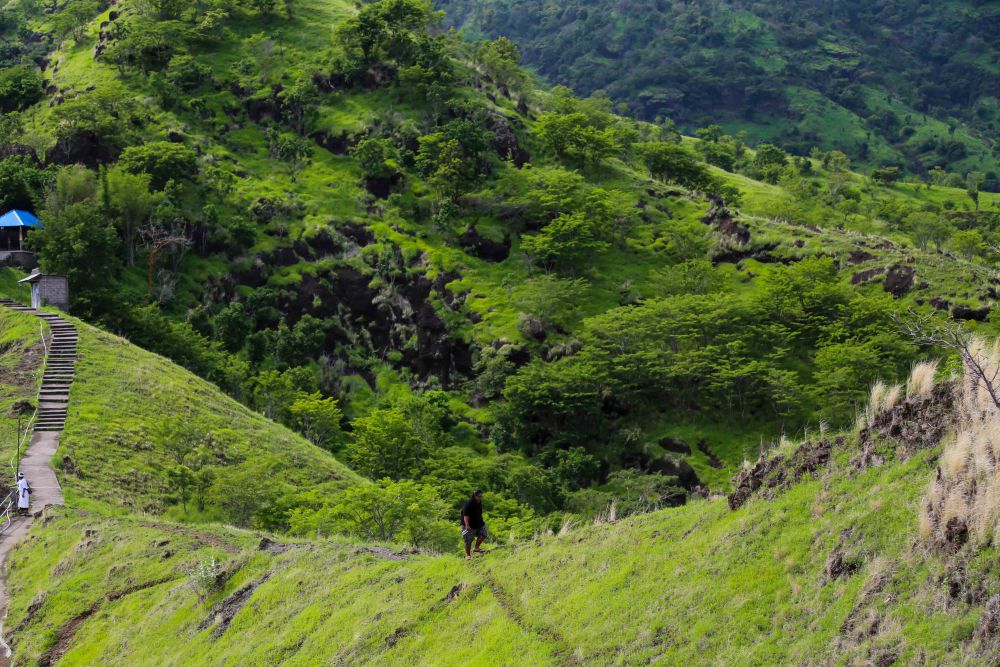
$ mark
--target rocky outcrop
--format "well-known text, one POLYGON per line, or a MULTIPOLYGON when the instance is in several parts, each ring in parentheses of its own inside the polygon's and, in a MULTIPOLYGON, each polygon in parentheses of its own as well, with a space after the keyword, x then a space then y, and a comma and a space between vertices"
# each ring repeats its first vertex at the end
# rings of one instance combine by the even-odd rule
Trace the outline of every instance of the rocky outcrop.
POLYGON ((936 446, 954 423, 955 405, 954 383, 945 382, 936 385, 930 394, 909 397, 893 407, 878 414, 860 432, 860 452, 853 462, 855 467, 862 470, 874 465, 879 465, 885 461, 884 444, 890 444, 897 456, 907 458, 920 450, 936 446))
POLYGON ((772 456, 762 453, 756 463, 740 472, 734 479, 735 490, 728 497, 729 507, 734 510, 742 506, 754 495, 762 495, 769 498, 774 496, 776 492, 784 489, 825 467, 829 462, 833 447, 844 445, 844 437, 838 437, 834 439, 825 438, 815 441, 808 441, 802 444, 793 452, 787 455, 779 454, 772 456))

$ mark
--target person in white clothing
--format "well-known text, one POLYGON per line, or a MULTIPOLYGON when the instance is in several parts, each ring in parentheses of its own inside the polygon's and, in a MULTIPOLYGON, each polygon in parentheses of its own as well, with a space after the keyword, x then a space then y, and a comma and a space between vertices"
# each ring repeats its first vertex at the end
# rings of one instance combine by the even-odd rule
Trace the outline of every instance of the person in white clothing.
POLYGON ((20 513, 27 514, 29 507, 31 490, 25 477, 23 472, 19 472, 17 475, 17 506, 20 513))

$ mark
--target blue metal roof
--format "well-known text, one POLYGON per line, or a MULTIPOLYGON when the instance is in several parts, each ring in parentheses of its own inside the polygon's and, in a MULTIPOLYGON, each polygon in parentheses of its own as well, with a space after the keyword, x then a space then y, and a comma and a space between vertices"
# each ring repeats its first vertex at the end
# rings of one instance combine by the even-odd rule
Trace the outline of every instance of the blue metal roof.
POLYGON ((43 228, 44 226, 36 216, 28 212, 20 210, 14 209, 0 216, 0 228, 11 227, 32 227, 43 228))

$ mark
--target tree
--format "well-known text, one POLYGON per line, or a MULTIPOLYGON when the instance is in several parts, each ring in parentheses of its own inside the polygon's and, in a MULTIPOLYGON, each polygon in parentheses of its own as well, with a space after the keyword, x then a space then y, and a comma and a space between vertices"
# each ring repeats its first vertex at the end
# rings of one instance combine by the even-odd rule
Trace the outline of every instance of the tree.
POLYGON ((0 70, 0 113, 5 113, 22 110, 31 106, 41 99, 44 93, 42 78, 33 65, 22 64, 0 70))
POLYGON ((43 270, 67 276, 73 288, 73 300, 83 302, 90 296, 100 292, 117 276, 121 267, 119 239, 112 222, 105 217, 97 206, 90 203, 74 203, 55 213, 47 216, 45 228, 34 231, 27 242, 36 252, 43 270))
POLYGON ((96 0, 71 0, 52 20, 53 27, 57 36, 62 39, 71 37, 78 42, 83 36, 89 24, 100 11, 100 6, 96 0))
POLYGON ((249 316, 243 303, 235 300, 218 312, 212 320, 213 334, 216 340, 220 341, 224 348, 231 352, 237 352, 242 348, 253 327, 253 323, 249 316))
POLYGON ((194 151, 179 143, 156 141, 126 148, 119 160, 119 165, 123 170, 132 174, 149 174, 151 186, 157 189, 163 189, 169 180, 178 182, 191 179, 197 174, 197 157, 194 151))
POLYGON ((495 40, 482 43, 475 54, 480 65, 489 77, 499 84, 517 90, 521 89, 527 78, 520 66, 521 54, 516 44, 505 36, 499 36, 495 40))
POLYGON ((553 111, 541 114, 531 131, 561 160, 581 167, 590 168, 598 166, 603 160, 620 152, 621 147, 612 128, 600 128, 593 123, 587 114, 581 112, 561 113, 553 111))
POLYGON ((354 437, 344 448, 344 459, 358 472, 370 478, 388 477, 395 480, 418 477, 427 451, 427 445, 419 435, 410 417, 398 408, 373 410, 368 416, 355 419, 353 423, 354 437))
POLYGON ((685 187, 698 190, 702 189, 709 183, 711 176, 708 171, 686 147, 670 142, 651 142, 638 145, 638 152, 652 177, 664 181, 677 183, 685 187))
POLYGON ((876 169, 873 171, 871 177, 873 181, 883 186, 890 187, 898 181, 902 176, 902 172, 899 167, 891 166, 876 169))
POLYGON ((334 503, 314 513, 301 513, 293 519, 293 531, 301 533, 346 533, 366 541, 389 542, 402 542, 424 547, 444 548, 452 528, 445 520, 448 509, 433 487, 408 480, 400 481, 384 479, 374 483, 357 485, 342 492, 334 499, 334 503))
POLYGON ((980 200, 980 188, 985 179, 984 175, 980 172, 970 171, 967 176, 966 183, 966 191, 968 196, 973 202, 977 211, 979 210, 980 200))
POLYGON ((15 208, 26 210, 33 210, 37 204, 41 193, 48 179, 48 174, 34 165, 27 158, 13 157, 0 161, 0 210, 6 211, 15 208))
POLYGON ((311 442, 315 445, 329 449, 337 442, 341 433, 340 425, 343 415, 334 398, 330 397, 324 398, 319 392, 310 394, 302 394, 291 404, 289 411, 296 428, 311 442))
POLYGON ((952 229, 948 222, 938 213, 925 211, 908 214, 904 221, 911 231, 917 244, 921 249, 926 250, 930 243, 934 245, 936 250, 940 252, 943 245, 952 235, 952 229))
POLYGON ((569 269, 577 267, 587 259, 608 249, 609 244, 601 238, 601 233, 594 221, 583 213, 562 214, 537 233, 523 238, 521 246, 525 253, 537 260, 544 266, 552 268, 569 269))
POLYGON ((140 230, 149 222, 153 212, 162 199, 162 195, 158 195, 150 192, 151 176, 146 173, 133 174, 126 171, 119 165, 107 172, 108 207, 117 221, 124 245, 126 266, 131 267, 135 262, 135 249, 140 230))
POLYGON ((266 133, 271 158, 284 163, 293 183, 297 181, 298 174, 309 164, 313 151, 312 141, 294 134, 283 133, 274 128, 269 128, 266 133))
POLYGON ((987 250, 987 245, 983 236, 978 229, 956 231, 951 238, 950 244, 953 250, 970 261, 975 257, 983 254, 987 250))
POLYGON ((60 169, 57 173, 53 184, 46 198, 46 206, 49 213, 58 213, 75 204, 94 202, 98 191, 98 182, 96 174, 82 165, 72 165, 60 169))
POLYGON ((391 139, 372 137, 365 137, 352 147, 350 153, 358 162, 365 177, 369 178, 384 179, 392 178, 399 173, 398 152, 391 139))

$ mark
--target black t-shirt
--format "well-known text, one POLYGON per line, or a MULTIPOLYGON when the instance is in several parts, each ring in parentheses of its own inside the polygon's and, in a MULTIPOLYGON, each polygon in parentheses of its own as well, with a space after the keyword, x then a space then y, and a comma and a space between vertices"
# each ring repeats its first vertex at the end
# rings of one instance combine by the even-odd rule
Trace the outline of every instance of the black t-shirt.
POLYGON ((482 503, 471 499, 466 502, 463 508, 462 513, 463 520, 461 525, 465 525, 464 519, 467 515, 469 519, 469 527, 473 529, 481 528, 485 525, 482 512, 482 503))

